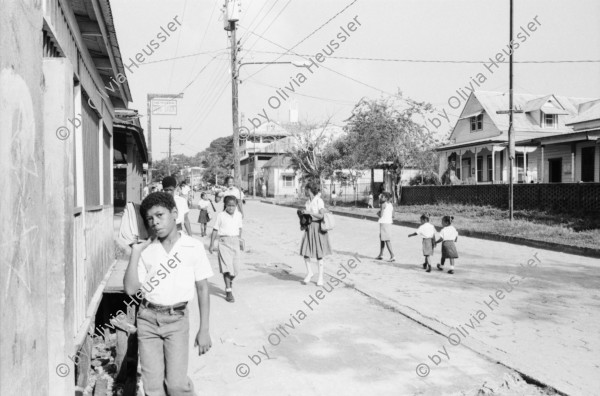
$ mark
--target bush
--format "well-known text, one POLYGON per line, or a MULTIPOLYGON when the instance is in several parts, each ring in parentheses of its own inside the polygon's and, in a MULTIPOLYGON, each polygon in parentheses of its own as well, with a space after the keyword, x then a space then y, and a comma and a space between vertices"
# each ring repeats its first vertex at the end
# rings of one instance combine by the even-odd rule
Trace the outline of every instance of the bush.
POLYGON ((426 174, 421 174, 417 175, 410 179, 409 184, 410 186, 429 185, 441 185, 441 181, 438 175, 434 173, 428 173, 426 174))

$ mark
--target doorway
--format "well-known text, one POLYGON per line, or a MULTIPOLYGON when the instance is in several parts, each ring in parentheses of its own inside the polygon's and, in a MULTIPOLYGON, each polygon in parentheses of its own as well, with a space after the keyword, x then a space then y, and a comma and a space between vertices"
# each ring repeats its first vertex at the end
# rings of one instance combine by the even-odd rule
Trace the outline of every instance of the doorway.
POLYGON ((595 177, 595 147, 593 146, 591 147, 586 147, 582 148, 581 153, 582 153, 581 160, 581 182, 593 182, 595 177))
POLYGON ((561 183, 562 181, 562 158, 557 158, 559 159, 550 159, 548 160, 549 166, 549 182, 552 183, 561 183))

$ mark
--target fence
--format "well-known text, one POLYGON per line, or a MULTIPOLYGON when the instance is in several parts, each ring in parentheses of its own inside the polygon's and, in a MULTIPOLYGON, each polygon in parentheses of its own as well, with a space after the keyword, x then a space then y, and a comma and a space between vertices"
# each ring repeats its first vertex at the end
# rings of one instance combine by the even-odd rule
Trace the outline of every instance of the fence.
MULTIPOLYGON (((514 209, 536 209, 567 212, 600 212, 600 183, 555 183, 551 184, 514 184, 514 209)), ((430 186, 411 186, 402 188, 401 204, 407 205, 434 204, 442 202, 479 205, 488 205, 505 209, 508 205, 508 184, 487 184, 485 185, 430 186)))

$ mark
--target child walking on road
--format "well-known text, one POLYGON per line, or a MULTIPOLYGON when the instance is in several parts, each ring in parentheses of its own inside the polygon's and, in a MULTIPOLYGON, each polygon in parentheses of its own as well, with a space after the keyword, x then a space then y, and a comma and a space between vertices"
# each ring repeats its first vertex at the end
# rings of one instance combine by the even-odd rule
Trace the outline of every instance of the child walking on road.
POLYGON ((209 250, 212 255, 214 243, 217 236, 219 237, 218 254, 219 267, 224 279, 226 295, 226 301, 234 303, 235 299, 232 293, 232 281, 239 272, 239 266, 243 247, 242 232, 242 215, 239 210, 236 210, 238 203, 237 198, 231 195, 224 197, 225 211, 219 213, 213 228, 209 250))
POLYGON ((212 345, 209 333, 209 319, 210 301, 208 279, 213 273, 203 245, 200 241, 178 231, 176 223, 178 213, 174 197, 167 192, 156 192, 148 195, 141 203, 141 212, 156 237, 133 244, 130 259, 124 278, 125 292, 142 300, 137 316, 137 331, 143 386, 147 395, 168 395, 195 396, 193 384, 188 375, 189 334, 190 326, 188 303, 197 293, 200 319, 199 329, 195 338, 195 346, 198 346, 200 355, 208 352, 212 345))
POLYGON ((378 213, 379 217, 380 231, 380 252, 376 259, 381 261, 383 258, 384 249, 386 246, 390 254, 390 258, 387 262, 394 262, 395 260, 391 245, 391 230, 393 222, 393 205, 391 202, 391 194, 387 192, 383 192, 380 197, 381 209, 378 213))
POLYGON ((450 263, 450 268, 448 271, 449 274, 454 274, 454 259, 458 258, 455 242, 457 242, 458 234, 457 230, 451 224, 453 220, 453 216, 444 216, 442 219, 442 224, 444 228, 439 233, 440 238, 436 241, 437 243, 442 242, 442 255, 440 264, 437 265, 438 270, 443 271, 443 267, 445 262, 445 259, 449 259, 450 263))
POLYGON ((210 200, 206 199, 206 193, 202 192, 199 200, 197 206, 200 211, 198 219, 198 223, 200 223, 201 227, 201 235, 202 237, 206 236, 207 223, 210 221, 209 208, 212 206, 213 211, 216 212, 214 206, 210 200))
POLYGON ((427 272, 431 272, 430 256, 432 256, 434 248, 435 240, 435 228, 430 222, 429 224, 430 216, 428 213, 425 213, 420 216, 421 225, 416 232, 408 235, 410 237, 420 235, 423 239, 422 244, 423 254, 425 257, 425 261, 423 267, 427 272))

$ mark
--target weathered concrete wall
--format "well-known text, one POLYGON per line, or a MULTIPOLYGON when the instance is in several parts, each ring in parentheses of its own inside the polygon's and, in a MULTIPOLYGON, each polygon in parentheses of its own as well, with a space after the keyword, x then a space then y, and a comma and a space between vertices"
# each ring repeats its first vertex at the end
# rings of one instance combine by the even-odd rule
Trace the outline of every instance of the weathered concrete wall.
POLYGON ((68 357, 66 351, 74 351, 73 340, 74 336, 73 327, 73 286, 74 280, 73 267, 73 220, 72 209, 74 205, 73 158, 73 140, 75 136, 71 135, 64 139, 59 139, 53 131, 64 125, 68 125, 68 117, 73 114, 73 67, 66 58, 47 58, 42 61, 45 85, 44 94, 44 157, 45 175, 44 179, 45 203, 48 212, 53 214, 48 219, 46 239, 47 245, 48 290, 46 303, 48 318, 48 369, 51 394, 70 395, 74 393, 74 376, 73 363, 68 357), (67 368, 61 364, 66 364, 69 368, 67 376, 67 368), (57 375, 57 367, 61 374, 57 375))
POLYGON ((47 280, 45 228, 48 212, 45 206, 43 152, 44 153, 42 51, 42 20, 41 3, 37 1, 4 2, 0 4, 0 183, 2 190, 0 197, 0 244, 0 353, 2 360, 0 367, 0 395, 48 395, 48 369, 46 296, 47 280))

